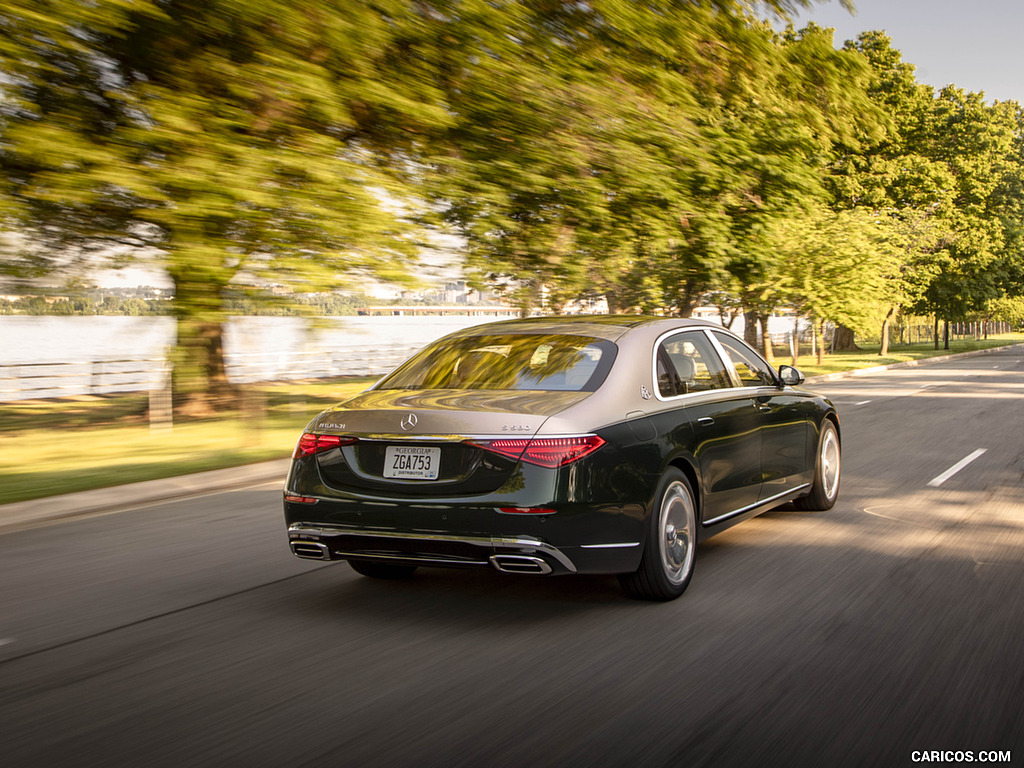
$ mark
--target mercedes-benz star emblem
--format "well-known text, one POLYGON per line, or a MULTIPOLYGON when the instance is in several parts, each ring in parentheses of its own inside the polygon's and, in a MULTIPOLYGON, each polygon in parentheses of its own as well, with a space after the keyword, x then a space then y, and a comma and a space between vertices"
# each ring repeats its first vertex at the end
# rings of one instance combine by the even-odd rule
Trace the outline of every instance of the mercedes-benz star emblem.
POLYGON ((407 431, 413 429, 416 425, 418 421, 416 415, 411 413, 401 419, 401 425, 402 429, 407 431))

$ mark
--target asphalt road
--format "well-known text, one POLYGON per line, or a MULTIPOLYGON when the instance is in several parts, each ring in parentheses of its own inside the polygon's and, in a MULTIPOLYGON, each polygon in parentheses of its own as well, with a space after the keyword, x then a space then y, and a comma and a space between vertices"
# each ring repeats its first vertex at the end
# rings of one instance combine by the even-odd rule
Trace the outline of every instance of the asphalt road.
POLYGON ((288 554, 277 485, 221 493, 0 536, 0 766, 34 766, 914 766, 917 751, 1010 752, 1011 766, 1024 761, 1024 352, 1013 350, 819 385, 838 404, 843 426, 844 468, 840 502, 828 514, 779 509, 734 528, 700 546, 693 583, 682 599, 663 605, 625 600, 614 578, 534 578, 422 569, 411 582, 378 582, 358 577, 344 563, 317 565, 288 554), (950 477, 946 471, 973 454, 974 459, 950 477))

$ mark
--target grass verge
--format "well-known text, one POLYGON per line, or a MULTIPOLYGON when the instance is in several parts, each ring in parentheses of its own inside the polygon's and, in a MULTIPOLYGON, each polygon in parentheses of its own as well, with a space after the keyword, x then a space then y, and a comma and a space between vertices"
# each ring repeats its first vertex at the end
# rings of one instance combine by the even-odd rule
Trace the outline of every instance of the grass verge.
MULTIPOLYGON (((170 430, 151 430, 147 418, 148 401, 145 394, 0 404, 0 504, 234 466, 289 456, 300 431, 310 418, 323 409, 367 387, 373 378, 338 381, 256 385, 248 389, 242 407, 214 418, 175 423, 170 430)), ((879 346, 864 346, 861 351, 828 355, 820 367, 807 349, 796 363, 806 376, 834 373, 1024 342, 1024 334, 1011 334, 980 341, 953 341, 949 350, 934 350, 932 346, 891 347, 886 358, 878 355, 879 346)), ((776 365, 792 362, 788 350, 776 348, 776 365)))
MULTIPOLYGON (((935 350, 932 343, 907 346, 890 345, 887 356, 879 356, 880 344, 860 344, 861 351, 845 352, 826 355, 822 365, 818 365, 815 357, 806 346, 802 349, 796 365, 807 377, 836 373, 906 362, 999 347, 1024 342, 1024 334, 1004 334, 984 340, 959 340, 950 342, 950 350, 943 349, 941 343, 939 349, 935 350)), ((792 364, 792 357, 788 347, 776 346, 775 351, 775 365, 792 364)))
POLYGON ((370 385, 372 378, 333 382, 270 384, 248 389, 241 408, 210 419, 177 422, 169 429, 150 429, 145 394, 3 404, 0 408, 0 504, 217 469, 289 456, 304 425, 314 414, 370 385))

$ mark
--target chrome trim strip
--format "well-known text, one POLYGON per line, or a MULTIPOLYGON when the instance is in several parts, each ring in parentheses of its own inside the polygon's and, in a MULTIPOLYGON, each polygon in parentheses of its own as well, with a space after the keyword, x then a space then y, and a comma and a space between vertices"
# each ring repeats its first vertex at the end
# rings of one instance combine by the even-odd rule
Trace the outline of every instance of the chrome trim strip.
POLYGON ((702 523, 705 526, 710 526, 745 513, 760 507, 770 505, 787 497, 791 497, 800 491, 810 487, 811 483, 805 483, 782 492, 773 496, 742 508, 738 509, 702 523))
POLYGON ((356 559, 389 561, 400 560, 426 564, 447 565, 487 566, 489 561, 469 560, 463 560, 417 555, 385 554, 363 553, 346 552, 336 551, 336 555, 341 558, 351 557, 356 559))
POLYGON ((637 547, 641 544, 638 542, 626 542, 622 543, 613 543, 603 544, 581 545, 580 549, 601 549, 624 548, 630 548, 637 547))
POLYGON ((525 550, 527 554, 532 551, 540 552, 554 559, 572 573, 576 573, 577 569, 570 559, 557 548, 545 542, 530 537, 470 536, 392 531, 364 529, 354 529, 330 526, 316 526, 299 523, 294 523, 287 528, 290 538, 299 539, 302 535, 315 536, 327 536, 344 535, 368 538, 383 538, 414 542, 419 541, 437 541, 466 544, 479 547, 498 548, 506 547, 525 550))
POLYGON ((363 434, 347 430, 343 435, 355 438, 363 442, 390 443, 415 442, 442 442, 452 444, 457 444, 475 440, 550 438, 566 438, 586 436, 591 436, 593 432, 572 432, 538 435, 541 424, 534 431, 478 433, 460 435, 450 434, 411 435, 403 433, 384 434, 378 433, 363 434))

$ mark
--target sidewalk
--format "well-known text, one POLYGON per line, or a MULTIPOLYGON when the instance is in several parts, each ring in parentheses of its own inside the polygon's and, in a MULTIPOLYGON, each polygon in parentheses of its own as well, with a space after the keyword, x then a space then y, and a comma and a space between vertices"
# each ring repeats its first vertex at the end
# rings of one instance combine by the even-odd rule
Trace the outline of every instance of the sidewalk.
MULTIPOLYGON (((277 482, 284 484, 290 459, 280 459, 271 461, 107 488, 4 505, 0 505, 0 534, 48 524, 75 517, 118 512, 150 504, 214 492, 238 489, 264 483, 277 482)), ((898 363, 812 377, 806 379, 805 386, 846 378, 872 374, 895 368, 911 367, 947 361, 955 358, 986 355, 1024 344, 1012 344, 1006 346, 898 363)))

